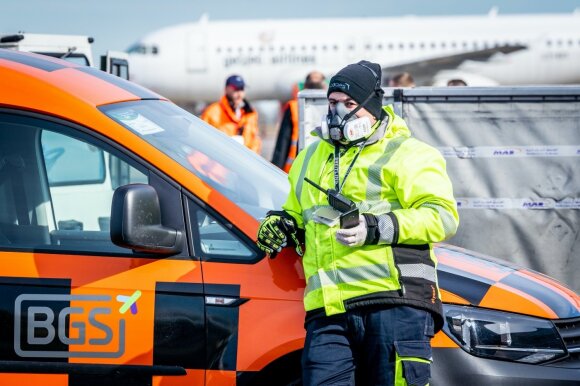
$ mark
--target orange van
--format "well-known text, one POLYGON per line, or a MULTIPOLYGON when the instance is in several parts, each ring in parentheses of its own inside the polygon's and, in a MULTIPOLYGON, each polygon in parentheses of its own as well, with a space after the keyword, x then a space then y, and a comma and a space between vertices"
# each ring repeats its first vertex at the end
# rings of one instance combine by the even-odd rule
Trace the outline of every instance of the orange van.
MULTIPOLYGON (((164 98, 144 88, 97 70, 48 57, 0 49, 0 338, 0 385, 170 385, 300 385, 300 354, 304 341, 302 293, 305 285, 299 257, 289 248, 274 259, 267 258, 254 245, 259 222, 268 210, 280 207, 289 190, 286 175, 268 162, 164 98)), ((438 269, 446 321, 445 328, 433 338, 433 385, 487 384, 578 385, 580 378, 580 298, 572 291, 546 276, 442 243, 435 249, 440 262, 438 269)))

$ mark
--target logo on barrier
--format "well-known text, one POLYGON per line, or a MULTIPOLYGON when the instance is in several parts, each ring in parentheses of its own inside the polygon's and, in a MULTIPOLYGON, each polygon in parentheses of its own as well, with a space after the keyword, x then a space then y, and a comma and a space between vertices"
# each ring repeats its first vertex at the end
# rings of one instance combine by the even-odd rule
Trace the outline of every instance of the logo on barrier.
POLYGON ((550 209, 554 207, 554 203, 552 200, 548 199, 541 199, 539 200, 524 200, 521 205, 522 205, 522 208, 527 209, 550 209))
POLYGON ((522 149, 518 148, 499 148, 493 150, 493 156, 506 157, 514 156, 518 156, 522 154, 523 153, 522 149))
POLYGON ((137 301, 141 295, 141 291, 136 291, 130 296, 118 296, 116 300, 122 304, 120 308, 112 301, 111 296, 103 295, 69 295, 47 294, 21 294, 15 300, 14 327, 14 352, 21 357, 68 358, 117 358, 123 355, 125 351, 125 312, 130 309, 132 315, 137 313, 137 301))

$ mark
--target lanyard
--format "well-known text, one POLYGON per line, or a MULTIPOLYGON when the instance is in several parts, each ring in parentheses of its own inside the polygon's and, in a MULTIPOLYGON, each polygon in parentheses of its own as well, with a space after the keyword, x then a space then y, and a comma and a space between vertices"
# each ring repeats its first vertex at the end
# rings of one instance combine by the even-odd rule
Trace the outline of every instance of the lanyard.
POLYGON ((334 174, 335 190, 340 193, 345 183, 347 178, 351 171, 356 161, 364 148, 366 144, 367 140, 365 140, 360 147, 359 151, 358 151, 353 160, 350 164, 347 170, 343 179, 342 184, 340 184, 339 177, 339 171, 340 151, 339 147, 335 145, 334 152, 334 174))

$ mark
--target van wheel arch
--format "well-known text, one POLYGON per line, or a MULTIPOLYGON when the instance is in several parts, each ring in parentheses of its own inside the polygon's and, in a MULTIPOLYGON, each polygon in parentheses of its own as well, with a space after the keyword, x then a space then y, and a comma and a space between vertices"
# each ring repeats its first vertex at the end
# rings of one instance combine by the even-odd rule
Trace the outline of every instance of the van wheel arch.
POLYGON ((301 360, 302 350, 298 350, 287 354, 275 360, 258 372, 246 372, 238 376, 236 385, 269 386, 302 386, 301 369, 301 360))

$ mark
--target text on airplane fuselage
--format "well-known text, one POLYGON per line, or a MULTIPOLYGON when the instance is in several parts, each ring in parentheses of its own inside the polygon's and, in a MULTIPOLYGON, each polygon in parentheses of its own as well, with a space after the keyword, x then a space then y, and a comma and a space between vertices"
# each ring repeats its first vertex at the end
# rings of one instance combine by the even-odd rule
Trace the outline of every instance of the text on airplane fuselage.
POLYGON ((278 54, 280 55, 274 55, 265 61, 263 58, 257 55, 250 55, 230 56, 224 58, 224 67, 228 68, 235 65, 245 66, 252 65, 271 64, 269 65, 292 64, 301 64, 316 65, 316 57, 313 55, 289 54, 278 54))

